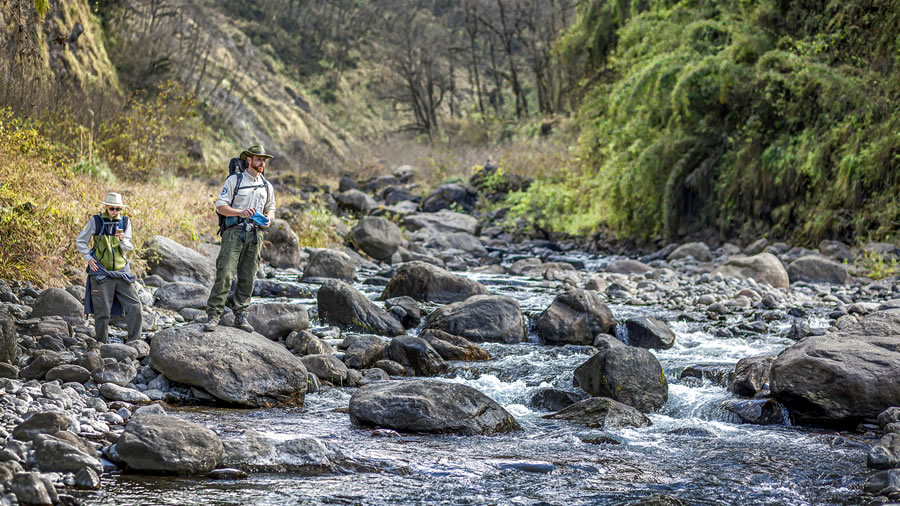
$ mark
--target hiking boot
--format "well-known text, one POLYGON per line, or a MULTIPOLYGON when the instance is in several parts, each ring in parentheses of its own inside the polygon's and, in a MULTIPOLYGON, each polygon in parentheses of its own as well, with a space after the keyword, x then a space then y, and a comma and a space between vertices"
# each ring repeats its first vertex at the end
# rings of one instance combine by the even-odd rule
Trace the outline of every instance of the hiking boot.
POLYGON ((245 315, 236 315, 234 323, 234 327, 245 331, 249 333, 255 332, 252 326, 247 320, 245 315))
POLYGON ((216 330, 219 321, 219 317, 210 316, 205 324, 204 323, 203 330, 209 332, 216 330))

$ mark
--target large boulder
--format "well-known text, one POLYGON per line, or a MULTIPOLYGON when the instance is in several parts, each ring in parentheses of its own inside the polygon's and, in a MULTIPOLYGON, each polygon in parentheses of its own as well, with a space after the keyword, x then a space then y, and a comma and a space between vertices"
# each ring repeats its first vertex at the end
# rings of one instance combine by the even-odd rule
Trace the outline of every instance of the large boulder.
POLYGON ((712 260, 712 255, 708 246, 702 242, 693 242, 684 244, 678 247, 667 256, 667 260, 670 261, 692 257, 696 260, 702 262, 708 262, 712 260))
POLYGON ((310 328, 309 314, 305 306, 301 304, 289 303, 267 303, 265 304, 254 304, 249 307, 247 315, 248 320, 256 332, 270 339, 275 340, 285 337, 292 332, 310 328))
POLYGON ((64 431, 59 431, 53 435, 42 434, 35 437, 33 444, 35 462, 42 472, 52 472, 75 473, 85 468, 92 469, 98 473, 102 472, 102 466, 95 450, 89 443, 74 434, 64 431))
POLYGON ((363 192, 357 189, 348 189, 333 196, 341 208, 349 211, 355 214, 367 214, 372 210, 378 207, 378 205, 374 198, 363 192))
POLYGON ((200 324, 163 330, 153 337, 150 354, 150 366, 171 380, 202 388, 217 398, 226 402, 250 407, 269 406, 280 404, 302 404, 307 389, 307 372, 300 358, 293 355, 283 346, 273 342, 259 334, 221 326, 213 332, 204 332, 200 324))
POLYGON ((31 318, 35 318, 47 316, 58 316, 83 317, 84 313, 84 306, 82 302, 65 290, 61 288, 48 288, 40 293, 32 306, 31 318))
POLYGON ((651 317, 638 317, 629 319, 625 322, 625 326, 627 338, 625 340, 629 345, 649 349, 668 349, 674 346, 676 337, 674 333, 665 322, 659 320, 651 317))
POLYGON ((781 261, 773 254, 767 252, 751 256, 742 256, 738 255, 730 257, 726 263, 719 267, 713 272, 720 273, 724 276, 745 279, 751 278, 760 283, 764 282, 776 288, 788 288, 790 280, 787 271, 781 261))
POLYGON ((548 344, 567 344, 590 345, 597 334, 613 333, 617 322, 609 309, 597 293, 593 291, 581 289, 575 289, 557 296, 546 310, 542 311, 535 324, 535 331, 542 341, 548 344))
POLYGON ((340 251, 328 249, 321 249, 314 252, 311 256, 302 276, 301 281, 308 281, 322 279, 338 279, 349 282, 353 281, 356 269, 355 265, 351 258, 347 254, 340 251))
POLYGON ((462 337, 453 335, 436 329, 428 329, 421 332, 420 337, 426 341, 444 360, 475 361, 491 360, 490 354, 486 350, 462 337))
POLYGON ((265 229, 264 236, 264 245, 260 254, 261 258, 276 268, 288 268, 297 267, 300 261, 300 248, 298 238, 296 234, 291 228, 288 222, 282 219, 276 219, 265 229))
POLYGON ((403 325, 391 314, 380 308, 352 285, 338 280, 327 280, 317 292, 317 301, 319 316, 323 321, 343 328, 391 336, 402 335, 405 331, 403 325))
POLYGON ((490 295, 474 295, 461 302, 445 305, 432 312, 426 319, 423 330, 438 330, 478 342, 487 341, 508 343, 508 344, 521 342, 527 340, 527 327, 518 302, 509 297, 490 295))
POLYGON ((167 283, 158 289, 154 294, 155 306, 175 311, 179 311, 185 308, 201 309, 205 308, 208 300, 210 291, 209 287, 198 283, 183 281, 167 283))
POLYGON ((900 308, 873 313, 849 328, 821 336, 808 336, 782 352, 771 365, 770 384, 772 394, 801 420, 847 424, 852 424, 864 418, 874 418, 891 406, 900 406, 900 332, 900 308))
POLYGON ((608 397, 633 407, 645 413, 655 411, 664 405, 668 398, 668 385, 660 363, 653 354, 644 349, 627 346, 610 346, 599 351, 575 370, 573 384, 595 397, 608 397))
POLYGON ((359 389, 350 399, 349 410, 351 421, 355 426, 371 426, 392 429, 405 432, 446 433, 469 435, 491 434, 520 430, 518 422, 500 405, 477 390, 463 384, 434 380, 413 380, 409 381, 383 381, 369 384, 359 389))
POLYGON ((449 303, 462 301, 474 295, 485 295, 490 293, 487 287, 475 281, 433 265, 420 261, 412 261, 399 266, 381 295, 381 299, 388 299, 401 296, 409 296, 416 300, 423 302, 449 303))
POLYGON ((376 260, 385 260, 390 258, 402 244, 403 240, 401 231, 394 223, 384 218, 375 216, 366 216, 360 220, 358 224, 351 229, 350 235, 351 239, 358 248, 376 260))
POLYGON ((195 282, 211 287, 215 277, 215 266, 213 261, 208 257, 192 249, 186 247, 166 237, 157 235, 145 242, 143 257, 147 262, 149 274, 155 274, 170 282, 181 281, 195 282))
POLYGON ((16 364, 17 348, 17 337, 15 325, 15 321, 11 315, 4 310, 0 309, 0 362, 10 364, 16 364))
POLYGON ((851 283, 851 278, 846 268, 841 264, 823 256, 819 255, 806 255, 795 260, 788 265, 787 271, 791 282, 803 281, 812 283, 847 284, 851 283))
POLYGON ((393 338, 389 346, 389 355, 392 360, 404 366, 410 375, 423 376, 434 376, 445 372, 448 366, 444 360, 432 346, 423 338, 404 335, 393 338))
POLYGON ((465 232, 471 234, 476 234, 478 227, 478 222, 476 218, 465 214, 459 213, 445 209, 435 213, 419 213, 407 215, 404 219, 403 223, 407 230, 414 232, 423 229, 435 234, 455 232, 465 232))
POLYGON ((574 403, 553 414, 545 415, 543 418, 567 420, 575 422, 588 427, 608 430, 629 427, 646 427, 653 424, 644 414, 632 407, 612 399, 604 397, 592 397, 574 403))
POLYGON ((439 187, 422 200, 421 207, 424 212, 433 213, 445 209, 449 209, 454 207, 468 213, 473 210, 477 199, 477 193, 473 188, 455 183, 450 183, 439 187))
POLYGON ((214 432, 202 425, 186 421, 176 417, 161 415, 140 415, 131 419, 116 444, 116 452, 130 469, 147 472, 184 475, 205 474, 213 470, 222 458, 224 451, 223 442, 214 432))

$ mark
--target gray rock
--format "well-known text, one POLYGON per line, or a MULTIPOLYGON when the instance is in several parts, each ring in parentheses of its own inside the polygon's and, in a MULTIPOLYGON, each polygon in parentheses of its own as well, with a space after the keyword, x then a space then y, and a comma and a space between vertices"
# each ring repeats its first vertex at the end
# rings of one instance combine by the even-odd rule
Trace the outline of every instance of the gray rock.
POLYGON ((45 379, 48 381, 53 381, 59 379, 65 383, 69 382, 84 383, 91 379, 91 373, 86 368, 73 364, 63 364, 50 369, 46 374, 45 379))
POLYGON ((75 473, 75 487, 79 489, 92 490, 97 490, 100 488, 101 484, 99 473, 90 468, 85 467, 75 473))
POLYGON ((700 262, 708 262, 712 260, 711 252, 708 246, 702 242, 694 242, 685 244, 678 247, 668 255, 667 260, 671 261, 685 258, 689 256, 700 262))
POLYGON ((629 259, 625 259, 623 260, 617 260, 609 263, 606 268, 606 272, 621 274, 641 274, 655 270, 648 265, 638 261, 629 259))
POLYGON ((33 444, 35 462, 42 472, 67 472, 74 473, 86 467, 99 473, 102 472, 102 466, 93 447, 86 441, 73 434, 66 432, 59 432, 54 435, 42 434, 35 437, 33 444))
POLYGON ((559 411, 577 402, 588 398, 587 394, 583 392, 578 392, 566 391, 554 388, 541 388, 532 396, 529 402, 530 405, 537 408, 550 411, 559 411))
POLYGON ((490 354, 486 350, 462 337, 453 335, 436 329, 428 329, 422 331, 419 336, 427 342, 444 360, 475 361, 491 360, 490 354))
POLYGON ((35 318, 47 316, 65 316, 79 318, 83 317, 84 313, 84 305, 79 300, 62 288, 48 288, 39 295, 32 306, 31 318, 35 318))
POLYGON ((152 401, 147 395, 139 391, 112 383, 103 383, 99 389, 102 396, 108 400, 126 402, 133 404, 148 404, 152 401))
POLYGON ((15 364, 17 355, 17 337, 14 318, 6 311, 0 308, 0 362, 10 364, 15 364))
POLYGON ((829 258, 838 262, 849 261, 853 261, 855 256, 848 245, 842 242, 834 240, 823 240, 819 243, 818 248, 821 254, 829 258))
POLYGON ((311 476, 327 473, 333 473, 346 457, 333 445, 308 435, 299 435, 286 438, 270 438, 251 430, 246 430, 239 437, 226 439, 224 443, 224 454, 221 465, 258 473, 287 473, 311 476))
POLYGON ((373 258, 381 261, 389 259, 401 245, 403 240, 401 231, 395 224, 385 218, 373 216, 367 216, 360 220, 358 224, 351 229, 350 238, 358 248, 373 258))
POLYGON ((668 385, 660 364, 654 355, 644 349, 626 346, 611 346, 599 351, 575 370, 573 384, 595 397, 608 397, 633 407, 643 412, 651 412, 663 406, 668 398, 668 385))
POLYGON ((356 369, 363 369, 371 367, 376 362, 384 358, 385 351, 388 347, 388 343, 377 336, 367 335, 350 335, 345 337, 340 347, 346 350, 344 356, 344 363, 349 367, 356 369))
POLYGON ((135 417, 145 415, 159 415, 163 416, 167 415, 167 413, 161 404, 152 404, 148 405, 139 407, 132 412, 132 417, 135 417))
POLYGON ((772 366, 770 383, 772 394, 801 420, 847 423, 852 423, 860 418, 874 418, 891 406, 900 406, 900 382, 896 381, 900 374, 900 309, 875 312, 847 329, 821 336, 809 336, 785 350, 777 357, 772 366))
POLYGON ((768 388, 771 368, 775 358, 774 356, 758 356, 744 358, 738 361, 735 367, 734 375, 734 379, 729 389, 737 395, 745 397, 753 397, 758 393, 768 388))
POLYGON ((261 335, 221 326, 214 332, 204 332, 200 324, 167 329, 156 334, 151 342, 150 365, 171 380, 202 388, 217 398, 226 402, 252 407, 302 403, 306 391, 307 372, 301 360, 281 345, 273 342, 261 335))
POLYGON ((462 301, 474 295, 485 295, 491 293, 484 285, 459 275, 453 274, 439 267, 420 261, 414 261, 400 265, 381 295, 382 300, 403 296, 408 296, 418 301, 427 302, 449 303, 462 301))
POLYGON ((288 222, 282 219, 276 218, 271 223, 265 230, 263 234, 264 240, 264 245, 259 256, 275 268, 293 268, 297 267, 301 259, 299 242, 298 237, 291 228, 288 222))
POLYGON ((41 474, 36 472, 21 472, 15 474, 12 481, 9 486, 9 490, 14 494, 20 504, 31 505, 50 505, 54 504, 53 498, 57 495, 55 489, 41 478, 41 474))
POLYGON ((327 280, 317 292, 317 301, 320 318, 327 323, 339 326, 343 329, 350 329, 391 336, 401 335, 406 331, 399 321, 393 316, 380 308, 350 284, 337 280, 327 280))
POLYGON ((316 354, 314 355, 307 355, 301 358, 308 372, 315 374, 320 380, 329 382, 337 386, 346 386, 349 373, 347 366, 333 354, 316 354))
POLYGON ((101 366, 103 362, 98 352, 86 352, 81 354, 75 359, 73 363, 91 371, 95 370, 101 366))
POLYGON ((22 333, 33 336, 49 336, 63 339, 71 336, 71 330, 67 322, 59 317, 43 317, 40 321, 33 323, 23 323, 24 330, 22 333))
POLYGON ((150 347, 149 343, 143 340, 133 340, 125 343, 126 345, 131 347, 135 349, 137 354, 136 358, 141 359, 149 355, 150 347))
POLYGON ((879 425, 883 428, 889 424, 897 422, 900 422, 900 407, 896 406, 887 409, 881 413, 879 415, 877 419, 879 425))
POLYGON ((295 331, 304 330, 310 327, 309 315, 306 307, 302 304, 290 303, 266 303, 264 304, 254 304, 249 307, 247 315, 248 320, 256 332, 272 340, 283 338, 295 331))
POLYGON ((479 239, 471 234, 463 232, 451 232, 438 235, 429 240, 425 243, 424 247, 432 250, 464 252, 479 258, 488 256, 488 252, 479 239))
POLYGON ((59 412, 51 412, 36 412, 15 427, 12 432, 12 438, 22 441, 31 441, 41 434, 54 434, 60 431, 64 431, 68 427, 70 422, 66 416, 59 412))
POLYGON ((413 380, 409 381, 385 381, 373 383, 360 388, 350 399, 349 408, 351 423, 357 426, 370 426, 392 429, 405 432, 446 433, 470 435, 502 433, 521 429, 517 421, 501 406, 477 390, 462 384, 433 380, 413 380))
POLYGON ((19 370, 16 366, 4 362, 0 362, 0 378, 15 379, 19 377, 19 370))
POLYGON ((867 456, 867 466, 872 469, 889 469, 900 468, 900 433, 888 433, 883 436, 876 445, 872 447, 867 456))
POLYGON ((846 268, 841 264, 820 255, 809 255, 798 258, 788 265, 787 271, 790 278, 791 282, 802 281, 813 283, 824 283, 845 285, 851 283, 851 278, 846 268))
POLYGON ((214 469, 223 456, 224 448, 221 440, 216 434, 204 426, 171 416, 145 415, 130 420, 115 446, 118 456, 133 470, 158 473, 170 473, 186 475, 207 473, 214 469))
POLYGON ((102 358, 112 358, 117 361, 134 360, 138 358, 138 350, 134 347, 125 344, 115 343, 108 343, 106 344, 101 344, 100 349, 100 354, 102 358))
POLYGON ((877 472, 870 474, 864 487, 864 492, 868 494, 877 495, 886 495, 885 492, 889 489, 894 492, 900 489, 900 469, 892 469, 877 472))
POLYGON ((551 344, 567 344, 590 345, 597 334, 614 332, 616 322, 610 310, 596 292, 582 289, 576 289, 559 295, 555 298, 548 308, 541 313, 535 323, 535 331, 544 343, 551 344))
POLYGON ((175 311, 179 311, 185 308, 204 309, 206 306, 210 291, 209 287, 205 285, 193 282, 180 281, 165 284, 155 292, 155 305, 158 307, 175 311))
POLYGON ((786 425, 789 420, 785 407, 774 399, 770 399, 728 400, 722 403, 723 408, 737 415, 743 423, 747 423, 759 425, 786 425))
POLYGON ((404 335, 392 338, 389 347, 389 354, 392 360, 402 365, 411 374, 417 376, 433 376, 438 375, 446 371, 448 366, 444 360, 426 340, 421 338, 404 335))
POLYGON ((334 196, 341 208, 348 210, 356 214, 367 214, 378 206, 377 202, 371 196, 356 189, 352 189, 338 193, 334 196))
POLYGON ((321 249, 314 252, 311 256, 302 276, 301 281, 306 281, 318 279, 338 279, 349 282, 352 282, 355 276, 356 266, 352 260, 347 254, 340 251, 325 249, 321 249))
POLYGON ((129 364, 117 362, 105 364, 91 372, 91 377, 96 384, 112 383, 120 386, 124 386, 132 382, 135 378, 137 374, 137 370, 129 364))
POLYGON ((774 255, 770 253, 762 253, 752 256, 731 256, 724 265, 717 267, 714 272, 727 277, 732 277, 740 279, 752 279, 761 283, 766 283, 776 288, 788 288, 790 280, 787 271, 781 261, 774 255))
POLYGON ((451 183, 442 185, 424 198, 421 204, 422 211, 429 213, 434 213, 445 209, 449 209, 454 206, 467 213, 471 212, 474 208, 477 198, 477 192, 473 188, 455 183, 451 183))
POLYGON ((744 249, 744 254, 750 256, 756 255, 764 251, 768 245, 768 239, 762 238, 753 242, 744 249))
POLYGON ((210 287, 215 279, 215 267, 212 259, 192 249, 183 246, 168 238, 158 235, 145 242, 143 257, 146 259, 150 274, 157 275, 169 282, 176 282, 180 281, 198 283, 210 287))
POLYGON ((421 312, 415 299, 407 296, 402 296, 385 300, 385 309, 397 318, 406 329, 417 327, 421 322, 421 312))
MULTIPOLYGON (((362 378, 358 381, 358 386, 362 386, 379 381, 389 381, 390 377, 386 371, 380 368, 375 367, 358 371, 362 374, 362 378)), ((384 362, 383 360, 378 362, 384 362)))
POLYGON ((285 345, 290 349, 299 355, 330 354, 335 353, 334 347, 324 342, 308 331, 300 331, 298 332, 292 332, 285 340, 285 345))
POLYGON ((591 428, 608 429, 617 429, 627 427, 646 427, 653 424, 644 414, 632 407, 612 399, 604 397, 592 397, 574 403, 553 414, 545 415, 543 418, 569 420, 591 428))
POLYGON ((404 366, 392 360, 384 359, 375 362, 374 367, 379 369, 383 371, 390 376, 404 376, 407 374, 406 369, 404 366))
POLYGON ((627 337, 626 341, 629 345, 649 349, 668 349, 674 346, 676 337, 673 331, 664 322, 651 317, 638 317, 629 319, 625 322, 625 326, 627 333, 627 337))
POLYGON ((423 330, 438 330, 474 341, 488 341, 508 343, 518 343, 527 339, 527 331, 525 321, 518 303, 513 299, 505 296, 483 295, 474 295, 461 302, 445 305, 432 312, 426 319, 423 330))
POLYGON ((72 362, 75 358, 71 353, 62 353, 50 351, 42 351, 34 354, 33 360, 24 368, 20 372, 21 377, 27 380, 36 379, 42 379, 48 371, 56 366, 72 362))
POLYGON ((407 230, 414 232, 423 229, 435 234, 455 232, 464 232, 475 235, 477 234, 478 224, 477 219, 468 215, 444 209, 435 213, 419 213, 407 215, 404 219, 403 223, 407 230))

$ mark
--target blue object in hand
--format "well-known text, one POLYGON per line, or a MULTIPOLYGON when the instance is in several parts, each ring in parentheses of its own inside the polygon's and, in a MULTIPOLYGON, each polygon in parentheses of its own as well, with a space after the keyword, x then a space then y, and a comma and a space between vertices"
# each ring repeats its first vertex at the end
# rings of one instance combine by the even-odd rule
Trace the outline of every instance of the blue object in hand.
POLYGON ((257 211, 255 211, 253 217, 252 215, 251 220, 262 226, 268 226, 270 220, 266 216, 262 214, 257 211))

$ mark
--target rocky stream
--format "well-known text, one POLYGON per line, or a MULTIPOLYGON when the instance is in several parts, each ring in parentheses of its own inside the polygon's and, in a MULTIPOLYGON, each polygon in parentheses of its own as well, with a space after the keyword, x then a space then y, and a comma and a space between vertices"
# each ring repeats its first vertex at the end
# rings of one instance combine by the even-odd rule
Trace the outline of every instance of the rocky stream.
MULTIPOLYGON (((310 196, 360 218, 341 249, 302 249, 289 224, 294 209, 284 208, 268 233, 249 317, 256 333, 230 328, 228 313, 216 332, 201 330, 216 250, 212 244, 199 253, 158 235, 146 244, 149 274, 139 281, 145 316, 143 339, 124 343, 124 324, 115 321, 108 344, 94 341, 92 319, 83 318, 84 287, 38 289, 17 280, 0 283, 0 504, 432 504, 886 504, 900 498, 900 280, 856 278, 849 267, 858 252, 839 242, 825 241, 814 251, 761 239, 742 248, 732 244, 676 243, 640 257, 595 241, 538 239, 497 227, 501 211, 484 215, 473 210, 478 191, 464 184, 445 185, 423 198, 417 195, 409 167, 359 184, 346 177, 337 192, 310 196)), ((900 254, 893 244, 869 244, 866 248, 888 256, 900 254)), ((275 191, 303 191, 282 180, 275 191)))

